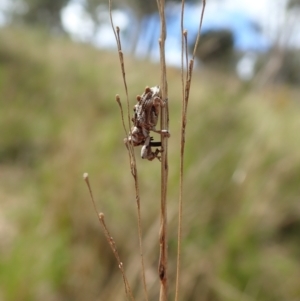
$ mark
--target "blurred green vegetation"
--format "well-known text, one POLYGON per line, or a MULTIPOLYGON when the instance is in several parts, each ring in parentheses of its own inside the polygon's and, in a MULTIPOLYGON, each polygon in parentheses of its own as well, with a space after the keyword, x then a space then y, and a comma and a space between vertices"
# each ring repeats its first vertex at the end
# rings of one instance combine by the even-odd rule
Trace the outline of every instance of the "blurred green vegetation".
MULTIPOLYGON (((99 209, 104 212, 138 301, 142 294, 140 276, 134 184, 130 172, 127 152, 123 144, 124 133, 119 110, 114 98, 118 92, 126 109, 125 95, 116 51, 109 53, 96 50, 89 46, 73 43, 64 38, 52 38, 40 31, 6 28, 0 30, 0 196, 1 200, 0 221, 0 300, 10 301, 25 300, 125 300, 121 275, 102 233, 82 178, 83 172, 88 172, 99 209)), ((256 91, 240 83, 232 77, 208 71, 194 74, 189 106, 186 153, 181 299, 186 301, 279 300, 291 301, 300 300, 300 123, 299 90, 285 86, 275 86, 256 91)), ((160 180, 160 166, 158 161, 149 162, 141 160, 137 149, 142 209, 146 272, 151 300, 157 300, 159 286, 157 277, 160 180)), ((178 70, 168 69, 171 137, 169 141, 169 246, 170 291, 173 295, 176 256, 180 115, 181 101, 180 74, 178 70)), ((135 95, 141 93, 146 85, 159 84, 159 66, 126 58, 126 67, 131 107, 135 101, 135 95)))

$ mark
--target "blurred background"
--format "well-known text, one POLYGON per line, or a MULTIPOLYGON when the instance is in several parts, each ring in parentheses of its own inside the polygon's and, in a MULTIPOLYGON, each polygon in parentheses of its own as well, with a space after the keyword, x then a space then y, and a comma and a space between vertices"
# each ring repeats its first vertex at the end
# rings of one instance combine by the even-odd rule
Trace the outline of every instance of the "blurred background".
MULTIPOLYGON (((125 300, 122 278, 99 224, 82 177, 88 171, 98 207, 105 215, 137 300, 143 299, 138 242, 134 184, 130 171, 119 108, 114 99, 118 92, 126 110, 126 100, 114 38, 109 21, 107 1, 97 0, 0 0, 0 292, 0 301, 38 300, 51 301, 74 300, 125 300)), ((181 299, 187 301, 209 301, 300 300, 300 105, 299 0, 256 1, 240 0, 207 0, 201 39, 198 49, 189 105, 186 143, 181 286, 181 299)), ((117 1, 113 2, 114 25, 120 26, 131 107, 147 85, 152 86, 159 84, 160 74, 157 40, 159 36, 159 20, 155 1, 117 1)), ((169 218, 169 291, 173 299, 175 282, 179 175, 181 80, 180 1, 166 1, 166 14, 168 33, 166 48, 167 54, 170 115, 168 212, 169 218)), ((140 185, 146 274, 150 300, 158 300, 159 283, 157 273, 160 188, 160 165, 158 161, 142 161, 136 148, 140 185)), ((185 20, 190 50, 194 46, 202 5, 197 1, 186 1, 185 20)))

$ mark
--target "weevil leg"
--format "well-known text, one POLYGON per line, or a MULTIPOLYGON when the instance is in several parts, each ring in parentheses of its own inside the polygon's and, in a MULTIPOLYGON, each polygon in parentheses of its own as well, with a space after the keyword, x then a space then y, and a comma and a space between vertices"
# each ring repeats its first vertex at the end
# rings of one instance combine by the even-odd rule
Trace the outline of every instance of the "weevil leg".
POLYGON ((153 147, 161 147, 161 142, 150 142, 150 146, 153 147))
POLYGON ((163 135, 168 138, 170 137, 170 132, 167 130, 157 130, 154 128, 151 129, 151 130, 156 133, 163 135))
POLYGON ((154 152, 152 151, 151 146, 161 146, 161 143, 159 142, 151 142, 152 137, 148 136, 145 141, 144 145, 142 147, 141 152, 141 156, 143 159, 147 159, 151 161, 155 159, 156 157, 159 161, 160 160, 160 156, 157 155, 161 152, 159 149, 154 150, 156 151, 154 152))

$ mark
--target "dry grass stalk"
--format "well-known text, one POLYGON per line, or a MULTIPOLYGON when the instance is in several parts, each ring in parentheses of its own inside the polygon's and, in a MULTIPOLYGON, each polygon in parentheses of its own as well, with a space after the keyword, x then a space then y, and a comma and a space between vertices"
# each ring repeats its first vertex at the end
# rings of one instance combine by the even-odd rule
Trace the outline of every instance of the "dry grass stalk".
MULTIPOLYGON (((166 301, 168 297, 168 289, 167 266, 168 261, 167 242, 167 197, 168 175, 168 138, 161 134, 161 143, 163 151, 161 158, 161 212, 160 214, 161 218, 159 236, 160 250, 158 271, 160 280, 160 294, 159 301, 166 301)), ((161 77, 160 82, 162 94, 162 99, 168 99, 168 88, 166 67, 165 54, 166 27, 165 12, 164 10, 165 6, 165 0, 157 0, 157 4, 160 17, 160 26, 161 24, 159 44, 160 50, 160 59, 161 77)), ((161 129, 169 130, 169 118, 168 101, 165 106, 161 108, 161 129)))
MULTIPOLYGON (((137 169, 136 164, 136 160, 132 143, 128 143, 128 151, 130 159, 130 165, 131 173, 134 179, 135 187, 136 200, 138 221, 138 227, 139 247, 141 259, 141 269, 143 285, 144 295, 145 300, 148 301, 148 296, 146 280, 145 274, 145 270, 143 250, 142 239, 141 213, 140 204, 140 200, 139 183, 137 169)), ((119 56, 120 63, 122 72, 122 76, 125 89, 126 97, 127 109, 128 125, 129 130, 130 128, 130 109, 128 91, 126 77, 124 60, 119 32, 120 32, 119 27, 115 27, 113 22, 111 4, 111 0, 109 0, 109 12, 110 16, 111 24, 116 40, 119 56)), ((119 106, 121 110, 122 120, 124 129, 127 136, 127 132, 124 120, 123 112, 120 100, 118 96, 116 98, 118 102, 119 106)))
POLYGON ((128 299, 133 301, 135 300, 132 293, 127 277, 125 273, 124 267, 117 250, 117 248, 113 238, 111 235, 105 222, 104 215, 103 213, 98 213, 97 207, 95 202, 94 199, 88 175, 87 173, 84 173, 83 177, 87 185, 93 205, 95 211, 98 217, 99 222, 104 233, 107 241, 110 246, 113 253, 118 263, 118 266, 121 272, 123 279, 125 290, 126 295, 128 299))
POLYGON ((206 4, 206 0, 202 0, 202 10, 196 40, 193 51, 192 59, 188 62, 187 36, 188 34, 184 28, 184 5, 185 1, 182 0, 181 19, 182 44, 181 55, 181 70, 182 92, 182 109, 181 122, 180 157, 180 180, 179 203, 178 226, 178 238, 177 261, 176 281, 175 292, 175 301, 177 301, 179 297, 180 268, 181 252, 182 226, 182 217, 183 195, 184 164, 185 137, 186 128, 187 122, 187 110, 192 76, 195 56, 197 47, 198 47, 204 14, 206 4), (185 71, 186 69, 186 74, 184 75, 185 71), (186 67, 188 67, 187 71, 186 67))

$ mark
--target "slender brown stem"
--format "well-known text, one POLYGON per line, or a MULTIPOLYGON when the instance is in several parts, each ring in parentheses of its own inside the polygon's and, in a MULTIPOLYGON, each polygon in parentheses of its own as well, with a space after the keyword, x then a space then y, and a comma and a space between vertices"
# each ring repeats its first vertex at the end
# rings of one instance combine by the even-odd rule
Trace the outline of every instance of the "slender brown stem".
MULTIPOLYGON (((131 173, 134 179, 135 187, 135 195, 137 208, 138 230, 139 246, 141 261, 141 270, 143 285, 144 297, 146 301, 148 301, 148 294, 146 281, 144 260, 142 238, 141 212, 140 204, 140 200, 139 183, 137 169, 136 160, 134 152, 134 148, 131 141, 128 145, 128 149, 130 160, 130 165, 131 173)), ((111 7, 111 0, 109 0, 109 12, 110 16, 111 24, 115 37, 117 45, 122 74, 123 81, 125 89, 126 95, 127 110, 128 124, 129 129, 130 127, 131 121, 130 114, 130 109, 128 91, 125 69, 124 59, 121 45, 120 32, 119 26, 115 29, 112 16, 111 7)), ((118 101, 121 110, 122 120, 124 120, 122 107, 118 101)), ((123 123, 123 127, 126 129, 124 122, 123 123)))
POLYGON ((175 301, 178 301, 179 295, 180 270, 181 250, 182 226, 182 216, 183 194, 183 166, 184 162, 183 160, 184 150, 184 146, 185 128, 183 125, 184 116, 186 109, 185 102, 183 101, 185 98, 185 83, 188 75, 186 71, 186 79, 184 76, 184 70, 186 70, 187 62, 187 56, 186 45, 187 33, 184 29, 184 23, 183 25, 184 15, 184 5, 185 1, 182 0, 181 17, 181 32, 182 36, 181 61, 181 72, 182 94, 182 108, 181 133, 180 156, 180 174, 179 187, 178 220, 178 230, 177 245, 178 243, 177 250, 177 266, 176 273, 175 296, 175 301), (186 60, 184 60, 184 56, 186 53, 186 60))
MULTIPOLYGON (((163 152, 161 158, 161 222, 159 235, 160 251, 159 264, 158 269, 160 281, 160 301, 166 301, 168 297, 168 288, 167 265, 168 261, 167 244, 167 196, 168 174, 168 139, 165 135, 161 135, 161 140, 163 152)), ((166 31, 166 24, 164 8, 165 6, 165 0, 157 0, 157 4, 160 16, 161 30, 159 42, 160 50, 161 81, 162 99, 167 100, 168 98, 167 73, 166 72, 165 49, 166 31)), ((161 110, 161 129, 168 130, 169 126, 169 118, 168 101, 166 104, 161 110)))
POLYGON ((193 59, 194 59, 196 54, 196 50, 197 50, 200 38, 201 31, 204 15, 206 4, 206 0, 202 0, 202 9, 200 19, 197 35, 196 41, 194 46, 193 55, 193 59))
POLYGON ((118 263, 118 265, 122 275, 125 288, 125 292, 128 299, 132 301, 134 301, 135 300, 133 296, 132 291, 129 284, 124 268, 123 264, 118 253, 116 245, 114 240, 109 231, 107 226, 105 222, 104 215, 103 213, 97 213, 99 212, 96 205, 89 180, 88 174, 84 173, 83 177, 85 182, 86 182, 90 195, 94 210, 97 215, 98 219, 103 231, 107 241, 110 246, 113 253, 118 263))
POLYGON ((180 155, 180 186, 179 193, 178 232, 177 262, 176 280, 175 293, 175 301, 178 301, 179 295, 180 270, 181 254, 182 227, 183 193, 184 166, 185 137, 186 128, 187 122, 187 110, 193 69, 196 50, 199 42, 204 13, 206 2, 207 1, 203 0, 203 5, 199 25, 196 41, 194 47, 193 53, 193 57, 189 64, 188 63, 187 33, 184 29, 184 0, 182 0, 181 23, 182 42, 181 65, 182 98, 181 134, 180 155), (184 76, 184 72, 187 68, 185 79, 184 76))

